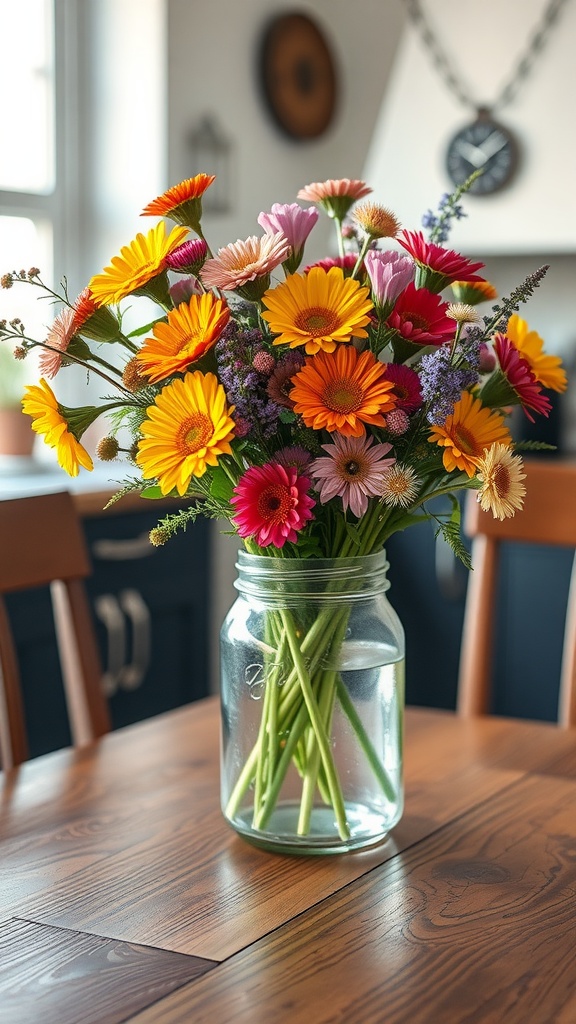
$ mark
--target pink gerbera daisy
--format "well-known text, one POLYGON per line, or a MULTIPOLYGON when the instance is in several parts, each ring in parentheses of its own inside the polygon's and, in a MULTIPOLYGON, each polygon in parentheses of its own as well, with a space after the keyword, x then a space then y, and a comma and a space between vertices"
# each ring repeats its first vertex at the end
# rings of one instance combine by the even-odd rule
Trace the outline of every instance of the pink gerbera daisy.
POLYGON ((269 276, 271 271, 286 259, 292 249, 283 232, 261 237, 251 236, 244 241, 240 239, 219 250, 217 256, 206 261, 200 275, 205 286, 225 290, 237 290, 248 299, 255 301, 262 297, 270 282, 269 276))
POLYGON ((454 322, 446 316, 447 304, 437 295, 424 288, 419 288, 411 281, 398 297, 386 323, 406 340, 417 346, 432 345, 440 345, 453 338, 455 329, 454 322))
POLYGON ((534 419, 529 410, 548 416, 551 409, 551 403, 544 393, 529 365, 512 343, 505 335, 498 333, 494 339, 494 348, 502 371, 518 402, 522 407, 529 420, 534 423, 534 419))
POLYGON ((404 230, 397 240, 409 253, 417 264, 418 270, 416 281, 417 285, 427 287, 430 291, 439 292, 454 280, 466 281, 485 265, 481 262, 473 262, 454 251, 446 249, 434 243, 427 242, 422 232, 416 232, 404 230))
POLYGON ((246 471, 236 486, 231 502, 237 511, 231 522, 236 526, 239 536, 253 538, 260 547, 273 546, 281 549, 287 541, 297 542, 297 534, 313 516, 312 512, 315 502, 307 493, 311 483, 307 476, 299 476, 295 466, 285 467, 275 462, 270 462, 261 467, 253 466, 246 471))
POLYGON ((334 442, 321 446, 329 455, 315 459, 310 468, 313 476, 318 485, 320 501, 324 504, 336 496, 341 496, 344 510, 349 507, 353 514, 359 518, 367 511, 369 497, 380 496, 385 473, 395 462, 395 458, 384 458, 393 446, 387 444, 373 443, 371 436, 349 437, 336 433, 332 436, 334 442))
POLYGON ((297 194, 297 198, 317 203, 322 206, 329 216, 339 221, 343 220, 353 203, 371 193, 372 189, 362 180, 344 178, 346 179, 330 179, 323 182, 314 182, 301 189, 297 194))
POLYGON ((298 268, 302 260, 305 243, 319 216, 318 211, 313 208, 304 209, 295 203, 289 204, 274 203, 269 213, 261 212, 258 218, 258 222, 268 235, 283 233, 290 245, 292 251, 286 262, 286 270, 293 274, 298 268))
POLYGON ((63 356, 66 352, 75 334, 75 309, 70 307, 65 307, 55 319, 46 339, 46 344, 51 348, 43 348, 39 357, 39 368, 43 376, 50 379, 55 378, 63 363, 63 356))
POLYGON ((388 363, 385 367, 385 378, 393 383, 392 394, 396 396, 396 408, 410 414, 420 408, 423 402, 419 375, 409 366, 399 363, 388 363))

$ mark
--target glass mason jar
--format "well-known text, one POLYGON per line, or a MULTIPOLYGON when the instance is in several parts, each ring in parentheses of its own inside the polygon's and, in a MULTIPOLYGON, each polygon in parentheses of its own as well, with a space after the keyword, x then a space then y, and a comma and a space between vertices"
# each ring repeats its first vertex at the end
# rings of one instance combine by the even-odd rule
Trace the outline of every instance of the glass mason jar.
POLYGON ((312 854, 346 852, 380 842, 401 817, 403 806, 404 633, 400 621, 385 596, 388 589, 386 552, 350 558, 302 559, 240 553, 237 564, 239 596, 224 621, 221 632, 221 699, 222 707, 221 792, 223 813, 230 825, 247 839, 267 849, 290 853, 312 854))

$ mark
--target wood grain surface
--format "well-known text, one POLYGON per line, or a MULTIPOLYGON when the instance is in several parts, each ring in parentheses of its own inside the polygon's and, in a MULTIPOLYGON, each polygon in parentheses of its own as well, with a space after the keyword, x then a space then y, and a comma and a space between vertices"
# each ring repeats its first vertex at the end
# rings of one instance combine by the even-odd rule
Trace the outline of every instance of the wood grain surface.
MULTIPOLYGON (((118 1019, 160 1024, 240 1021, 372 1024, 455 1024, 505 1019, 510 1024, 575 1024, 574 967, 576 884, 576 732, 544 724, 492 718, 463 720, 448 712, 408 709, 406 719, 406 811, 388 841, 367 851, 333 857, 290 857, 256 850, 227 827, 218 808, 218 702, 211 698, 109 735, 90 748, 47 755, 0 776, 0 918, 12 939, 16 919, 42 929, 30 945, 30 959, 15 957, 51 986, 58 956, 53 935, 90 942, 149 948, 220 963, 212 971, 161 999, 143 985, 139 1013, 129 992, 118 987, 125 1016, 106 1003, 97 1024, 114 1024, 118 1019), (506 1018, 491 1016, 490 992, 499 992, 506 1018), (549 1018, 518 1015, 515 1005, 550 1013, 549 1018)), ((14 1008, 28 996, 12 976, 10 992, 14 1008)), ((0 1021, 5 980, 0 972, 0 1021)))
POLYGON ((572 782, 536 776, 519 781, 402 855, 395 858, 228 961, 212 974, 137 1015, 132 1024, 181 1024, 285 1022, 380 1024, 567 1024, 576 1020, 576 790, 572 782))
MULTIPOLYGON (((163 725, 177 724, 176 735, 166 728, 166 745, 145 747, 146 732, 155 736, 158 729, 127 730, 122 744, 108 736, 97 749, 98 764, 78 759, 79 772, 64 773, 64 780, 73 780, 70 791, 63 790, 48 812, 49 778, 39 779, 42 793, 35 806, 38 817, 31 828, 17 814, 13 838, 2 843, 0 853, 8 876, 4 886, 9 913, 52 924, 221 960, 276 928, 369 870, 419 841, 478 802, 490 798, 522 775, 525 767, 546 759, 542 750, 526 742, 534 728, 527 724, 523 743, 501 749, 502 731, 454 721, 452 716, 417 713, 408 725, 405 816, 386 843, 365 852, 330 858, 301 858, 267 854, 250 846, 226 826, 219 809, 217 758, 217 705, 209 700, 194 719, 194 741, 180 733, 180 719, 173 715, 163 725)), ((558 729, 543 732, 558 740, 558 729)))
POLYGON ((0 924, 0 1019, 7 1024, 102 1024, 118 1024, 143 1007, 151 1004, 185 983, 190 982, 215 966, 213 962, 198 958, 52 927, 24 920, 13 919, 0 924))

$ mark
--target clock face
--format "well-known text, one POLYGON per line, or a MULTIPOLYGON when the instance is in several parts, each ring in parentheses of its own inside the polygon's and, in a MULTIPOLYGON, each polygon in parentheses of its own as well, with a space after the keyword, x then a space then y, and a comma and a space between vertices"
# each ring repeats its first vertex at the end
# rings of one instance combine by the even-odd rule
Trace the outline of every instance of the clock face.
POLYGON ((260 53, 260 82, 268 109, 277 125, 290 137, 296 139, 314 139, 323 134, 332 121, 336 102, 336 71, 328 45, 318 26, 308 16, 301 14, 289 14, 274 18, 269 24, 262 38, 260 53))
POLYGON ((473 172, 478 170, 482 172, 469 189, 469 194, 488 195, 498 191, 510 183, 516 171, 518 154, 516 141, 508 130, 487 117, 482 117, 458 131, 451 139, 446 153, 446 169, 453 183, 458 186, 462 184, 473 172))

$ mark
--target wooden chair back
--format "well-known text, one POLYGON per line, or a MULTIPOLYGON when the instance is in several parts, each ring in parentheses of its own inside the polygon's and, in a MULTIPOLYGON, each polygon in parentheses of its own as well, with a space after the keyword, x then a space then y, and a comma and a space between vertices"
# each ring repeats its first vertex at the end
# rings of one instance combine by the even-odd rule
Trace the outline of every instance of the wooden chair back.
MULTIPOLYGON (((532 543, 576 548, 576 462, 562 462, 533 459, 525 461, 526 495, 523 510, 512 517, 501 521, 493 518, 491 513, 482 511, 472 490, 466 496, 464 532, 472 538, 472 555, 473 569, 468 582, 460 661, 457 710, 464 716, 481 715, 489 712, 491 695, 491 673, 499 548, 502 542, 532 543)), ((573 566, 566 616, 558 712, 558 721, 563 726, 576 726, 576 557, 573 566)))
POLYGON ((67 492, 0 501, 0 766, 7 770, 28 758, 28 743, 16 648, 3 595, 17 591, 44 586, 50 586, 56 636, 73 743, 77 746, 86 744, 110 730, 109 712, 101 687, 101 665, 84 580, 92 573, 86 543, 72 497, 67 492))

